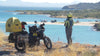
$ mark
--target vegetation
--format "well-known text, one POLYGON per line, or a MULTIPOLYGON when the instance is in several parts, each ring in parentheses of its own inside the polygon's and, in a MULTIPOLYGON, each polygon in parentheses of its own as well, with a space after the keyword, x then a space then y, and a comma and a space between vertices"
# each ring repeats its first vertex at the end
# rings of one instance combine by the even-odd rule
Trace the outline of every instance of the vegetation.
POLYGON ((7 37, 4 37, 5 35, 0 28, 0 45, 5 44, 3 43, 7 43, 3 40, 7 37))
POLYGON ((66 18, 66 16, 70 11, 72 13, 75 18, 100 18, 100 9, 90 9, 92 10, 87 9, 85 10, 17 10, 14 12, 24 12, 19 14, 50 14, 52 18, 53 17, 64 18, 66 18))
POLYGON ((97 31, 100 31, 100 23, 98 23, 93 26, 95 27, 97 31))
POLYGON ((31 48, 27 49, 25 53, 23 52, 19 53, 18 51, 17 53, 14 47, 14 44, 10 43, 9 43, 6 41, 4 41, 8 38, 4 36, 2 36, 3 34, 0 30, 0 35, 1 33, 0 38, 0 56, 100 56, 100 45, 93 45, 87 44, 73 43, 73 45, 68 47, 66 47, 64 46, 68 44, 66 43, 61 42, 59 41, 51 43, 53 44, 53 49, 48 50, 47 48, 46 50, 46 48, 43 43, 42 41, 41 44, 41 45, 37 47, 36 45, 34 48, 31 48))
POLYGON ((73 5, 65 6, 61 9, 100 9, 100 2, 96 3, 81 3, 73 5))

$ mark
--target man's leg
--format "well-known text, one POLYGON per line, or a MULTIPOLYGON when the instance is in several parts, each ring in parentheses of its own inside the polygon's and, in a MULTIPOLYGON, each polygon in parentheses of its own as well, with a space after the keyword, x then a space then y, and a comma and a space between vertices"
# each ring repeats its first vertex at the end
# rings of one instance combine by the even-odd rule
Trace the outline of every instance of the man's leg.
POLYGON ((67 29, 66 31, 66 37, 68 45, 69 45, 70 41, 69 43, 69 33, 67 29))
POLYGON ((72 29, 70 29, 69 32, 69 44, 72 45, 72 38, 71 37, 72 33, 72 29))
POLYGON ((68 31, 67 37, 68 41, 68 45, 72 44, 71 43, 70 37, 70 33, 68 31))

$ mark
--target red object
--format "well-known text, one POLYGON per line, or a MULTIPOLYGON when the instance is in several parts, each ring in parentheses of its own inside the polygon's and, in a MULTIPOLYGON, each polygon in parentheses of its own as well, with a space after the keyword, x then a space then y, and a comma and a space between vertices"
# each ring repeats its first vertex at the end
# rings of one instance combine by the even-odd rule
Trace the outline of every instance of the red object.
POLYGON ((25 27, 26 26, 22 25, 22 29, 25 29, 25 27))

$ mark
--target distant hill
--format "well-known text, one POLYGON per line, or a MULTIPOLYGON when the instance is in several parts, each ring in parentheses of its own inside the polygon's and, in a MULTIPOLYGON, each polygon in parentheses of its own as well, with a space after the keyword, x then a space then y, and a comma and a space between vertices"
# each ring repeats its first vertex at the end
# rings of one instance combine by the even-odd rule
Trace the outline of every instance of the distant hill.
MULTIPOLYGON (((42 3, 38 3, 38 2, 24 2, 24 0, 22 1, 22 0, 5 0, 3 1, 3 0, 0 0, 0 7, 2 6, 9 6, 9 7, 63 7, 66 3, 48 3, 48 2, 42 2, 42 3)), ((0 9, 1 9, 1 8, 0 9)))
POLYGON ((65 6, 61 9, 100 9, 100 2, 96 3, 81 3, 73 5, 65 6))

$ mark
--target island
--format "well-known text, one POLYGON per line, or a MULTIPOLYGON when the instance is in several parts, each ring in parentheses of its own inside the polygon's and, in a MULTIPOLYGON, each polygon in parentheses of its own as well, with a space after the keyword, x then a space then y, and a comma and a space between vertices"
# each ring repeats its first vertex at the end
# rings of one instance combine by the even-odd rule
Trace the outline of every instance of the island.
POLYGON ((81 3, 70 5, 65 6, 61 9, 100 9, 100 2, 96 2, 98 3, 81 3))
POLYGON ((67 18, 67 14, 70 13, 74 14, 73 15, 73 18, 77 18, 75 19, 79 18, 83 18, 88 19, 86 18, 93 19, 100 19, 100 9, 87 9, 83 10, 17 10, 12 12, 19 12, 19 14, 25 14, 29 15, 32 14, 30 15, 35 14, 40 14, 49 15, 50 17, 59 18, 67 18))

